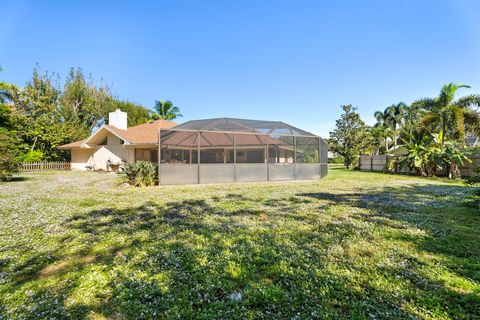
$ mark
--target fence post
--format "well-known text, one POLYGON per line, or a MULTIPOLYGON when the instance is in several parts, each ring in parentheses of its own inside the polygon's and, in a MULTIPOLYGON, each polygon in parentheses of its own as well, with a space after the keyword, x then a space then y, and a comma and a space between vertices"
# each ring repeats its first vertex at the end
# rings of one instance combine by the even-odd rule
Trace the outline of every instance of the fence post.
POLYGON ((370 156, 370 160, 371 172, 373 172, 373 156, 370 156))

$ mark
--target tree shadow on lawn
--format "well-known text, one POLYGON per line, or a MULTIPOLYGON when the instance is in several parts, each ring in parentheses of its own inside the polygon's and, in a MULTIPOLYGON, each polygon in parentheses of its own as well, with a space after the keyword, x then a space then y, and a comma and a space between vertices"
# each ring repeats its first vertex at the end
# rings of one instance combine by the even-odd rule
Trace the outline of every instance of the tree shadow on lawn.
POLYGON ((18 182, 22 182, 34 179, 32 177, 22 176, 15 176, 8 180, 4 180, 0 179, 0 185, 5 185, 18 182))
MULTIPOLYGON (((387 318, 407 318, 416 315, 404 305, 409 301, 425 310, 440 312, 447 316, 457 316, 460 312, 475 315, 468 305, 472 301, 469 296, 448 290, 441 284, 422 276, 421 265, 409 257, 411 263, 398 267, 383 266, 372 270, 345 254, 331 254, 347 243, 368 237, 367 231, 348 219, 338 219, 319 224, 306 218, 294 219, 299 204, 316 205, 315 201, 305 197, 347 202, 337 195, 321 194, 303 194, 283 199, 262 201, 265 209, 223 209, 204 200, 187 200, 160 205, 150 201, 139 207, 121 209, 109 208, 76 215, 66 220, 64 226, 69 232, 58 246, 47 253, 33 255, 28 262, 17 268, 19 274, 7 283, 6 293, 29 292, 19 296, 24 300, 14 311, 17 316, 35 317, 35 315, 80 318, 95 316, 138 318, 244 318, 249 317, 272 318, 359 318, 371 316, 387 318), (377 276, 405 281, 414 294, 394 292, 381 288, 370 280, 377 276), (349 272, 363 267, 368 277, 354 277, 349 272), (237 293, 241 294, 241 301, 234 301, 237 293)), ((211 199, 215 202, 235 200, 244 201, 249 199, 233 195, 211 199)))

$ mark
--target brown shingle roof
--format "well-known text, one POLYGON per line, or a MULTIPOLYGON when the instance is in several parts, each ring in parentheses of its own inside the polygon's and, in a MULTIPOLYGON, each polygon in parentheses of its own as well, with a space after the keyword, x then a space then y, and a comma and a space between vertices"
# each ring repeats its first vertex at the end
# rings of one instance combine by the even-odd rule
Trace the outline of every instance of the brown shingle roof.
MULTIPOLYGON (((156 144, 158 141, 158 133, 159 129, 167 129, 176 126, 176 123, 166 120, 159 120, 153 121, 132 127, 125 130, 118 129, 117 127, 110 125, 106 125, 103 127, 110 131, 130 144, 156 144)), ((86 139, 59 146, 59 148, 66 149, 77 148, 83 146, 88 139, 90 138, 86 139)), ((96 133, 92 134, 95 135, 96 133)))
POLYGON ((166 120, 158 120, 129 128, 126 130, 120 130, 112 126, 107 126, 113 131, 130 143, 133 144, 154 144, 158 143, 158 133, 159 129, 167 129, 176 126, 176 123, 166 120))

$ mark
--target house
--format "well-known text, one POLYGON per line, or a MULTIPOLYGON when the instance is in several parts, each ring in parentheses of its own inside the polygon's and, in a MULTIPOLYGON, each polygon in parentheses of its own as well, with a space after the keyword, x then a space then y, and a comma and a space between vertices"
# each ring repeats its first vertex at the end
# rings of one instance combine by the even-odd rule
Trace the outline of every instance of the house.
POLYGON ((109 114, 109 124, 103 126, 86 139, 63 145, 58 148, 62 149, 71 150, 71 166, 73 170, 77 170, 100 169, 107 170, 109 165, 118 165, 124 163, 129 163, 141 160, 157 162, 158 156, 158 133, 160 129, 165 129, 174 127, 176 123, 164 120, 159 120, 136 126, 127 129, 127 113, 117 110, 109 114))
POLYGON ((169 121, 156 121, 130 128, 126 126, 127 114, 119 110, 109 114, 109 125, 103 126, 87 139, 61 146, 62 149, 71 149, 72 169, 85 170, 90 168, 107 170, 110 166, 142 160, 159 163, 159 184, 189 184, 243 181, 315 180, 326 176, 328 172, 327 145, 322 138, 313 134, 280 121, 269 121, 231 118, 219 118, 188 121, 179 125, 169 121))

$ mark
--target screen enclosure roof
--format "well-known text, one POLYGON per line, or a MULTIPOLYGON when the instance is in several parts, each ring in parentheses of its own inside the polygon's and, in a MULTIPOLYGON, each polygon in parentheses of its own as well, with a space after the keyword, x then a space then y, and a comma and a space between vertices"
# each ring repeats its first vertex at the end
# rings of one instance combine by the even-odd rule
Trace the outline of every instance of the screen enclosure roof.
POLYGON ((203 131, 242 133, 253 133, 273 135, 309 136, 315 137, 316 135, 279 121, 252 120, 248 119, 226 118, 215 118, 211 119, 192 120, 176 126, 172 130, 203 131))

